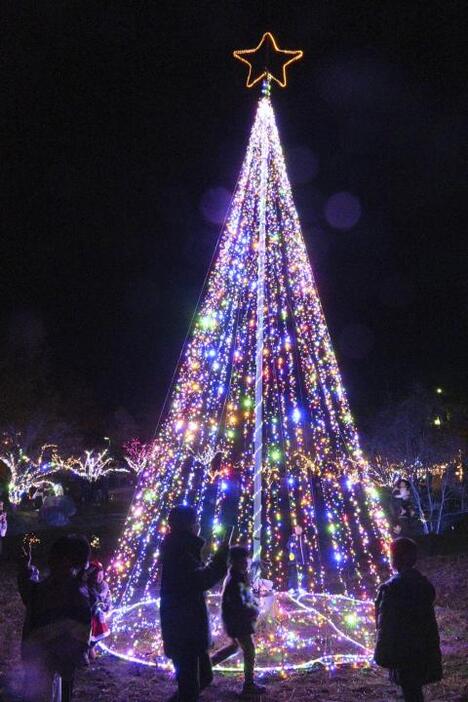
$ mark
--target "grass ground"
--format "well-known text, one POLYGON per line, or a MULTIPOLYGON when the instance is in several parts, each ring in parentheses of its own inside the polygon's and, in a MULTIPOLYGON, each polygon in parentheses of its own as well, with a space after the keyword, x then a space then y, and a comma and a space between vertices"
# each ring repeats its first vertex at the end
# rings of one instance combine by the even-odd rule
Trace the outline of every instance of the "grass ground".
MULTIPOLYGON (((467 633, 468 611, 468 556, 464 555, 425 556, 419 565, 435 584, 437 591, 437 614, 441 635, 445 674, 443 682, 426 687, 426 699, 432 702, 468 702, 468 654, 467 633)), ((386 672, 373 667, 356 669, 344 667, 332 673, 319 668, 283 679, 275 678, 265 679, 269 692, 263 696, 261 702, 391 702, 400 698, 397 689, 388 682, 386 672)), ((77 672, 75 700, 81 702, 164 702, 174 690, 174 682, 166 675, 139 665, 128 663, 103 655, 88 668, 77 672)), ((0 564, 0 702, 21 699, 15 696, 21 677, 19 646, 24 609, 16 591, 14 560, 0 564)), ((73 529, 100 535, 104 550, 110 546, 118 528, 119 516, 111 511, 97 519, 86 513, 75 519, 73 529)), ((211 702, 236 700, 241 681, 235 677, 216 675, 213 686, 203 694, 202 699, 211 702)), ((38 529, 32 516, 23 523, 17 517, 8 549, 11 555, 18 549, 23 529, 38 529)), ((45 552, 47 543, 58 533, 43 531, 41 548, 45 552)))

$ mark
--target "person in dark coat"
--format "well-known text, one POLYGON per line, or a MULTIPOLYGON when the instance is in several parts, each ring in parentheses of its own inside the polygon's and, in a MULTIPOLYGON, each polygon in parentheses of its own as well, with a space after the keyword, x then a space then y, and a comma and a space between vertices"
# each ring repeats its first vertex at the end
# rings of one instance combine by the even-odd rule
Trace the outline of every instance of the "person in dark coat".
POLYGON ((259 611, 248 582, 248 571, 249 567, 248 552, 244 546, 235 546, 230 549, 230 566, 229 573, 224 583, 222 599, 222 618, 226 633, 232 640, 230 644, 217 651, 212 658, 212 664, 217 665, 236 653, 240 647, 243 653, 244 661, 244 683, 242 695, 263 694, 267 688, 254 683, 255 647, 252 637, 259 611))
POLYGON ((433 585, 414 567, 417 559, 417 547, 415 542, 408 538, 398 538, 391 545, 391 556, 392 566, 398 572, 379 588, 376 604, 376 615, 377 637, 374 658, 377 664, 390 670, 390 679, 402 688, 405 702, 424 702, 423 685, 442 680, 442 668, 439 635, 434 609, 435 591, 433 585))
POLYGON ((26 560, 20 564, 18 576, 18 588, 26 610, 22 639, 21 653, 25 671, 25 681, 22 699, 26 702, 44 702, 50 700, 54 676, 59 675, 61 679, 61 702, 71 702, 75 668, 86 663, 91 624, 91 609, 87 587, 83 583, 82 574, 87 565, 90 551, 88 542, 83 537, 71 535, 59 538, 52 546, 49 557, 49 575, 41 579, 39 572, 31 563, 31 546, 25 553, 26 560))
POLYGON ((171 699, 180 702, 197 702, 200 691, 209 685, 213 679, 210 659, 208 652, 211 642, 208 612, 204 593, 222 579, 226 573, 228 548, 224 543, 207 565, 202 562, 201 553, 204 541, 197 536, 197 520, 195 510, 188 506, 180 505, 170 510, 169 519, 170 532, 161 543, 161 575, 160 608, 161 630, 165 653, 174 663, 178 685, 178 694, 171 699))

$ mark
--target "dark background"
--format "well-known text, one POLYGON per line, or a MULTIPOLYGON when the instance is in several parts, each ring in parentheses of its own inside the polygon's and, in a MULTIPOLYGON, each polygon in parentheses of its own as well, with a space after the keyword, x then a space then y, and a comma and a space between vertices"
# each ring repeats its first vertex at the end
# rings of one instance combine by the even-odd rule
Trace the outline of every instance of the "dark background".
POLYGON ((304 60, 290 69, 288 90, 273 90, 273 100, 296 199, 319 290, 353 408, 360 425, 390 397, 402 397, 415 382, 462 397, 468 388, 466 368, 468 301, 466 278, 468 205, 467 147, 468 82, 465 2, 358 2, 353 0, 304 2, 205 1, 180 2, 14 2, 3 3, 3 128, 0 300, 0 424, 25 421, 31 413, 50 405, 56 414, 97 433, 111 430, 119 423, 145 435, 153 431, 220 229, 206 220, 199 205, 211 187, 232 190, 243 158, 259 92, 245 90, 245 67, 232 58, 233 49, 255 47, 263 31, 270 29, 283 47, 304 49, 304 60), (354 228, 342 232, 327 225, 323 212, 328 196, 346 190, 360 199, 363 214, 354 228), (319 162, 316 176, 306 180, 302 171, 304 153, 319 162))

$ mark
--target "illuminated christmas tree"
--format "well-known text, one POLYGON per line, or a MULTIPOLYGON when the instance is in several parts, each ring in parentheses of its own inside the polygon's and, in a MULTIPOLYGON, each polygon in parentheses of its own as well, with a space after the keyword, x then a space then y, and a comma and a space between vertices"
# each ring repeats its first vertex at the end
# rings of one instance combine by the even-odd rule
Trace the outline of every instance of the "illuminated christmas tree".
MULTIPOLYGON (((244 162, 196 315, 151 450, 151 459, 141 473, 124 531, 109 572, 124 613, 157 593, 159 545, 166 532, 169 509, 180 502, 196 506, 203 535, 215 548, 227 524, 235 524, 237 538, 251 544, 256 574, 273 582, 276 591, 301 590, 319 598, 328 593, 365 600, 371 596, 385 566, 386 522, 375 490, 371 485, 329 335, 294 203, 269 93, 272 79, 285 85, 285 67, 302 52, 281 52, 269 33, 255 50, 235 54, 249 65, 248 85, 264 79, 244 162), (266 41, 283 58, 282 79, 265 70, 253 77, 253 59, 266 41)), ((139 624, 134 623, 129 656, 135 655, 144 616, 140 612, 139 624)), ((311 601, 303 608, 310 611, 311 601)))

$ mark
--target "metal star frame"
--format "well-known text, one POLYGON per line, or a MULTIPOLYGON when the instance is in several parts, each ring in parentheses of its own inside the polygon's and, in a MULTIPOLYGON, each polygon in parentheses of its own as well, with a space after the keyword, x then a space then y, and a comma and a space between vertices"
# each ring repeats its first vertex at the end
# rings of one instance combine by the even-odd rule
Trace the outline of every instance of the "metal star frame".
POLYGON ((237 50, 233 52, 234 57, 249 66, 249 70, 246 82, 246 87, 251 88, 264 78, 273 80, 281 87, 286 87, 287 83, 286 68, 291 64, 299 60, 303 57, 303 50, 290 50, 280 49, 273 35, 269 32, 265 32, 262 37, 258 45, 253 49, 237 50), (254 71, 253 60, 260 52, 264 50, 266 43, 269 43, 270 47, 276 55, 281 55, 283 59, 280 77, 274 75, 270 70, 268 66, 265 66, 264 70, 258 75, 253 76, 254 71))

